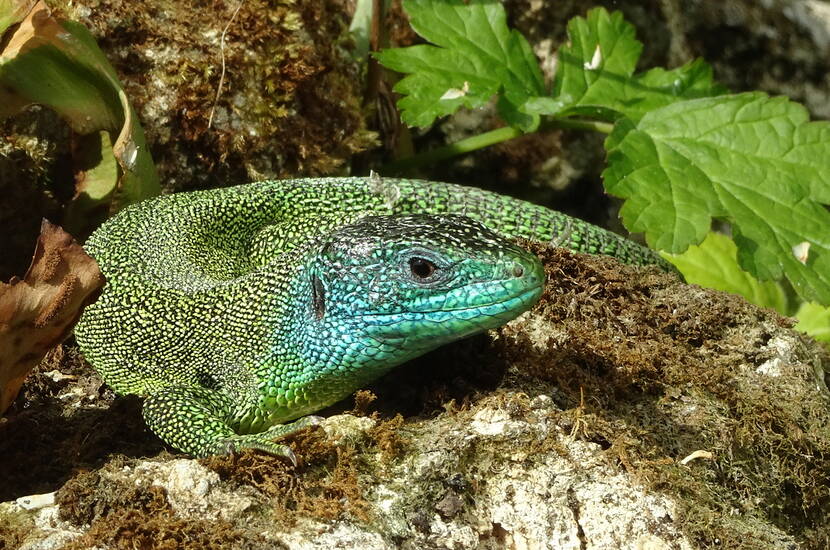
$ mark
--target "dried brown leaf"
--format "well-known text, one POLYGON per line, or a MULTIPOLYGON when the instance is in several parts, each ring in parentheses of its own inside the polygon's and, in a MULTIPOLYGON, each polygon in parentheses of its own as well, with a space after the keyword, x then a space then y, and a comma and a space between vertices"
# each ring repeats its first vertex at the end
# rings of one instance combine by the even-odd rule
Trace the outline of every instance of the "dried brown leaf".
POLYGON ((28 372, 37 365, 47 352, 67 336, 78 319, 84 306, 95 299, 104 283, 104 279, 96 263, 71 236, 59 227, 44 220, 31 264, 23 280, 13 278, 8 284, 0 282, 0 415, 13 402, 28 372))

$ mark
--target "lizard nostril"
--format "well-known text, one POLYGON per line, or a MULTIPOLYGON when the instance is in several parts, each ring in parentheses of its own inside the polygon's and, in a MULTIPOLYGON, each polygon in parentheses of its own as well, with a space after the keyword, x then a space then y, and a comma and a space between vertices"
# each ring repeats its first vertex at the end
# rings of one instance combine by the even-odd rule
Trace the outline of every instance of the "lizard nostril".
POLYGON ((522 277, 524 274, 524 268, 519 264, 515 264, 513 268, 513 275, 517 278, 522 277))

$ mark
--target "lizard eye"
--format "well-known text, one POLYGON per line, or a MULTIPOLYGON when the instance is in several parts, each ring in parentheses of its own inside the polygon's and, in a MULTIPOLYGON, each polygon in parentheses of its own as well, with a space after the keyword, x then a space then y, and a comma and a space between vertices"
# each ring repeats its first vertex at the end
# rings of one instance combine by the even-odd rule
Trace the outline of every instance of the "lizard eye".
POLYGON ((417 279, 427 279, 431 277, 438 268, 434 263, 424 258, 418 257, 413 257, 409 259, 409 265, 412 275, 417 279))

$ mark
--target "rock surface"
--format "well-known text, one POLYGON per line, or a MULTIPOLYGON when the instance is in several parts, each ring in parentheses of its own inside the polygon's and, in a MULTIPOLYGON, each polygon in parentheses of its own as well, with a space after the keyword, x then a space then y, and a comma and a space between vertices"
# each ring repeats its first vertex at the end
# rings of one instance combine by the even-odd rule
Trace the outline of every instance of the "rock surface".
MULTIPOLYGON (((538 307, 492 335, 446 347, 387 376, 371 388, 378 400, 360 392, 351 414, 339 414, 349 403, 331 409, 321 428, 300 434, 290 442, 302 462, 296 469, 277 458, 251 453, 198 461, 149 450, 111 456, 113 442, 97 441, 87 462, 58 455, 73 466, 53 482, 54 495, 31 497, 25 488, 38 486, 31 477, 9 478, 16 498, 0 506, 0 538, 22 548, 332 548, 691 549, 695 548, 820 549, 826 543, 830 468, 830 400, 825 383, 830 361, 826 350, 790 329, 790 321, 736 297, 683 284, 674 276, 553 249, 536 248, 546 262, 549 285, 538 307)), ((105 394, 75 401, 76 409, 109 407, 107 422, 134 426, 138 412, 105 394)), ((51 365, 41 375, 71 387, 96 388, 75 376, 55 377, 51 365)), ((24 461, 8 441, 0 438, 0 452, 6 466, 24 461)), ((155 440, 140 429, 132 437, 155 440)), ((8 428, 23 420, 11 416, 8 428)), ((57 450, 73 448, 58 441, 57 450)))

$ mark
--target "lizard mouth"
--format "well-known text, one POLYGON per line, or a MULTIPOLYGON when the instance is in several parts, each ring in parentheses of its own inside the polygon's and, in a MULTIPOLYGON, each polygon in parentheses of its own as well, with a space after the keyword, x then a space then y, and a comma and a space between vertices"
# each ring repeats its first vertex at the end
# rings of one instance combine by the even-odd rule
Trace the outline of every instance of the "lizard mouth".
POLYGON ((414 313, 422 313, 428 315, 443 312, 450 313, 461 312, 480 311, 483 315, 485 310, 496 309, 502 309, 506 311, 513 310, 518 306, 532 303, 541 296, 542 288, 542 284, 530 289, 518 292, 514 294, 493 302, 450 308, 444 308, 414 313))
POLYGON ((423 311, 406 311, 398 313, 369 314, 362 317, 368 322, 373 337, 389 342, 414 339, 428 341, 436 346, 449 341, 461 338, 486 330, 498 327, 515 318, 532 306, 541 297, 543 285, 539 284, 495 301, 445 309, 441 308, 423 311))
POLYGON ((493 302, 474 305, 463 307, 448 308, 422 312, 428 314, 440 311, 451 312, 457 312, 481 310, 492 308, 503 308, 506 310, 512 310, 519 306, 526 304, 533 304, 541 295, 543 286, 541 284, 537 286, 523 291, 518 292, 511 296, 493 302))

